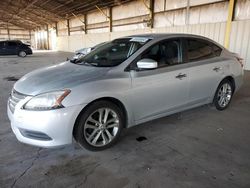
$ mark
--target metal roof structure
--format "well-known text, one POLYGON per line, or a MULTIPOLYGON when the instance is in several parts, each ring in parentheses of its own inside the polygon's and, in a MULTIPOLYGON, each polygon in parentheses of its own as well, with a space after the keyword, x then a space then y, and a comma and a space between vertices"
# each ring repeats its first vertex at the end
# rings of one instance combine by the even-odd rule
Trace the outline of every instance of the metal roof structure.
POLYGON ((38 28, 38 27, 50 24, 73 17, 73 15, 82 15, 86 13, 97 9, 96 6, 99 8, 106 8, 123 4, 133 0, 103 0, 105 1, 97 0, 14 0, 16 1, 8 0, 2 0, 0 4, 0 28, 6 28, 10 26, 15 26, 31 30, 38 28))

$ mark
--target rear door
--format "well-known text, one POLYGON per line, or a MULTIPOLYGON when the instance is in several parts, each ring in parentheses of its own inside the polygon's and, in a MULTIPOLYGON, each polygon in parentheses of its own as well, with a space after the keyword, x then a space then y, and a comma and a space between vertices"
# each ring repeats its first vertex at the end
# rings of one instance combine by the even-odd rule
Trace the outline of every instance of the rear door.
POLYGON ((223 71, 225 67, 225 62, 220 56, 221 51, 222 51, 219 47, 212 43, 208 41, 202 39, 190 38, 186 38, 186 52, 187 62, 189 65, 189 74, 190 77, 189 82, 190 87, 189 90, 189 104, 193 105, 203 103, 209 102, 212 98, 217 87, 223 76, 223 71))
POLYGON ((148 59, 152 59, 158 62, 158 68, 153 70, 140 70, 130 71, 131 76, 132 80, 132 88, 133 92, 132 99, 133 110, 136 123, 140 123, 151 119, 163 116, 163 115, 171 112, 177 110, 186 104, 188 95, 188 70, 181 67, 182 61, 182 47, 180 40, 176 39, 177 40, 169 40, 156 44, 151 47, 138 58, 134 61, 137 62, 141 59, 147 58, 148 59))
POLYGON ((3 41, 1 42, 0 43, 0 55, 6 55, 7 51, 6 44, 7 46, 7 43, 3 41))

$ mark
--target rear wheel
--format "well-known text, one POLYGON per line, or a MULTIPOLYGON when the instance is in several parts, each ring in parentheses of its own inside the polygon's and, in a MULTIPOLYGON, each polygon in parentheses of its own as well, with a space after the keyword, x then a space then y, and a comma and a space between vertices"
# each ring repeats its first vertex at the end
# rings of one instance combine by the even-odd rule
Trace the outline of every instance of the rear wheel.
POLYGON ((84 111, 79 120, 77 126, 74 131, 74 135, 76 140, 80 145, 89 150, 96 151, 103 150, 110 147, 117 142, 122 130, 124 123, 124 116, 121 109, 116 105, 108 101, 97 101, 91 105, 84 111))
POLYGON ((216 91, 214 98, 214 104, 218 110, 222 110, 226 109, 229 105, 231 101, 233 93, 233 85, 230 80, 229 80, 226 79, 221 82, 216 91))
POLYGON ((27 55, 25 51, 21 51, 17 54, 19 55, 17 56, 24 57, 27 55))

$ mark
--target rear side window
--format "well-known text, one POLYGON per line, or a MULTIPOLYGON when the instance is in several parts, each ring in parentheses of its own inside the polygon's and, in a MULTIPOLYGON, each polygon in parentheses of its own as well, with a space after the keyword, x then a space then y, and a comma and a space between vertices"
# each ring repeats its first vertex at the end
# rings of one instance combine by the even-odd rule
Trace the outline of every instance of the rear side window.
POLYGON ((209 43, 205 41, 194 39, 187 39, 187 53, 188 61, 190 62, 203 60, 215 57, 214 51, 212 45, 209 43))
POLYGON ((222 51, 222 49, 216 45, 214 44, 212 44, 212 46, 215 56, 220 56, 222 51))

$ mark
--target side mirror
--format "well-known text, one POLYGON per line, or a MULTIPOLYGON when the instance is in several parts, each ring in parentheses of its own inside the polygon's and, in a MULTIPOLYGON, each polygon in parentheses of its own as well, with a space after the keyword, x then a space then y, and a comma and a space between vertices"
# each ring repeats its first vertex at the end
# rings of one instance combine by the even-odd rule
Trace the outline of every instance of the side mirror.
POLYGON ((155 60, 147 58, 146 58, 139 60, 137 63, 137 67, 140 69, 156 69, 158 66, 158 64, 155 60))

